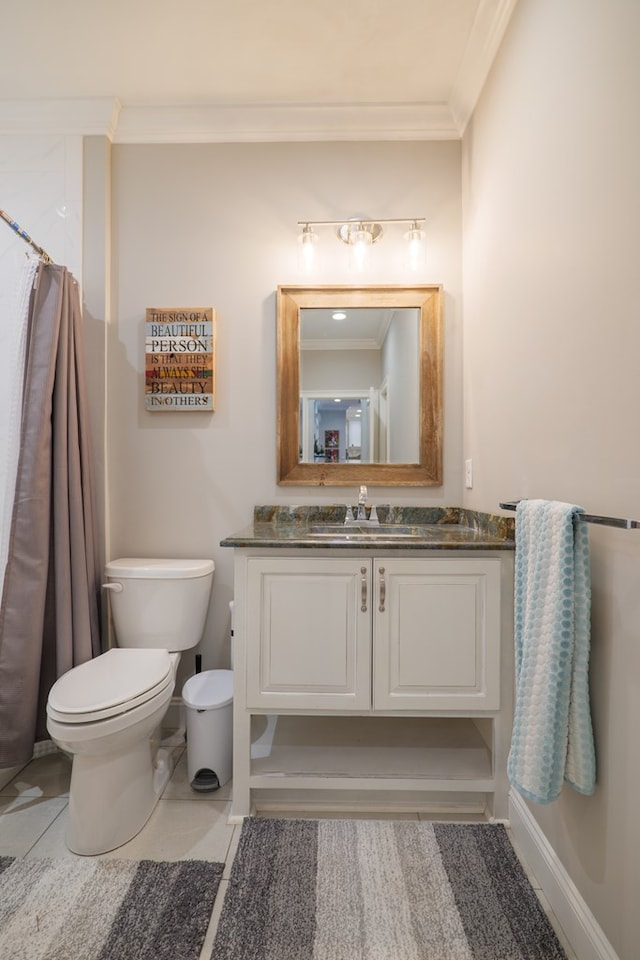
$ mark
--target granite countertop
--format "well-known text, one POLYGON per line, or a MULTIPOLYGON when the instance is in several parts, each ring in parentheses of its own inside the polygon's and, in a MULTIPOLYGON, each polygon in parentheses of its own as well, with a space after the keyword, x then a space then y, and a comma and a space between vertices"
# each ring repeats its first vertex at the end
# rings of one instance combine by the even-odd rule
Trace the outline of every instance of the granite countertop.
POLYGON ((345 504, 317 506, 255 506, 253 523, 245 528, 221 541, 221 547, 252 548, 358 549, 363 550, 426 550, 462 549, 483 550, 513 550, 515 546, 515 518, 470 511, 455 507, 446 508, 404 507, 377 505, 377 511, 381 526, 360 533, 355 527, 344 526, 345 504), (394 524, 397 532, 399 527, 411 529, 406 537, 394 535, 394 524), (321 533, 313 528, 324 528, 321 533))

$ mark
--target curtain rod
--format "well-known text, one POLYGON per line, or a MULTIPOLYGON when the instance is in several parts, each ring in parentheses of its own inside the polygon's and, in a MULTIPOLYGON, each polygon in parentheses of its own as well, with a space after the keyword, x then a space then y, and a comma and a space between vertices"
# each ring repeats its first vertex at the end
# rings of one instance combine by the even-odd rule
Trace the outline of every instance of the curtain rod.
POLYGON ((0 216, 11 228, 15 232, 33 248, 39 255, 44 263, 53 263, 53 261, 49 254, 40 246, 22 229, 18 223, 8 216, 6 212, 0 209, 0 216))
MULTIPOLYGON (((577 521, 590 523, 626 529, 636 529, 640 528, 640 521, 631 519, 618 518, 580 513, 576 513, 574 519, 577 521)), ((519 501, 509 501, 505 502, 501 502, 498 506, 502 509, 515 511, 519 501)))

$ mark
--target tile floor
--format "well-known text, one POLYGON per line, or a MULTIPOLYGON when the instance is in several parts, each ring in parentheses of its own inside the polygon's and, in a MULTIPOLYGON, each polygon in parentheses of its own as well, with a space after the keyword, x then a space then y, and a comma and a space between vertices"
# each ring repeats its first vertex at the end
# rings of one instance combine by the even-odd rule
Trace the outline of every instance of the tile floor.
MULTIPOLYGON (((188 784, 186 753, 178 747, 174 772, 148 823, 134 839, 116 850, 101 856, 109 858, 169 860, 202 859, 226 863, 223 878, 201 954, 201 960, 209 960, 217 923, 241 827, 227 824, 232 784, 226 785, 214 794, 194 792, 188 784)), ((0 790, 0 855, 28 858, 49 857, 76 857, 67 848, 64 841, 71 763, 62 753, 52 753, 32 761, 0 790)), ((523 864, 532 884, 537 891, 563 944, 569 960, 577 960, 547 906, 531 871, 523 864)), ((278 816, 297 816, 293 809, 287 815, 279 812, 278 816)), ((298 815, 308 818, 313 815, 307 811, 298 815)), ((411 817, 422 818, 419 814, 406 814, 411 817)), ((359 815, 339 813, 340 817, 359 815)))

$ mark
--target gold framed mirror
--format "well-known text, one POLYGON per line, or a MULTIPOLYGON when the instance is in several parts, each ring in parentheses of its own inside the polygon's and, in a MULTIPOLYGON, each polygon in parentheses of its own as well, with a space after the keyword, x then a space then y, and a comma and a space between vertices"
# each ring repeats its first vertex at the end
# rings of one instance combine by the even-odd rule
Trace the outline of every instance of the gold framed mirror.
POLYGON ((277 434, 278 484, 284 485, 332 485, 425 486, 442 484, 442 288, 438 286, 279 286, 277 292, 277 434))

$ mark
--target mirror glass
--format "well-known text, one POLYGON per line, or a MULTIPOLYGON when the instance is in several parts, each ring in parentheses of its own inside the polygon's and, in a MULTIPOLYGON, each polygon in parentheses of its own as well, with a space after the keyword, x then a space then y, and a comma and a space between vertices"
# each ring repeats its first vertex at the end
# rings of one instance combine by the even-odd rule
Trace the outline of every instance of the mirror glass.
POLYGON ((441 287, 278 287, 278 440, 279 484, 352 485, 362 483, 385 485, 431 485, 441 483, 441 287))
POLYGON ((417 308, 359 308, 336 311, 317 308, 305 308, 300 311, 300 458, 301 462, 419 463, 419 312, 417 308))

